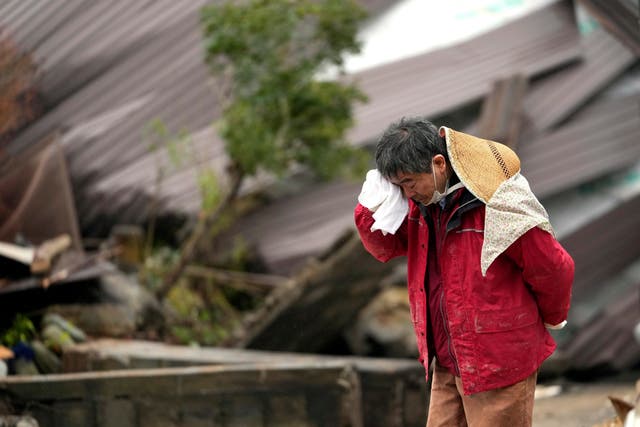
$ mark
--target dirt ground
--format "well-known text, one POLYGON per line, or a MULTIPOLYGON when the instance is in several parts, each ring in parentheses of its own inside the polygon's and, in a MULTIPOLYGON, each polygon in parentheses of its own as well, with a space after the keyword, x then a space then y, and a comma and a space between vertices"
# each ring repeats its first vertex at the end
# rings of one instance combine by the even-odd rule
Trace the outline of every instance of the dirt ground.
POLYGON ((635 382, 640 376, 621 379, 599 380, 593 383, 584 382, 542 383, 538 388, 541 394, 552 393, 560 388, 559 394, 553 396, 536 398, 534 409, 534 419, 533 426, 538 427, 592 427, 614 418, 616 414, 607 396, 617 397, 633 403, 636 395, 635 388, 635 382))

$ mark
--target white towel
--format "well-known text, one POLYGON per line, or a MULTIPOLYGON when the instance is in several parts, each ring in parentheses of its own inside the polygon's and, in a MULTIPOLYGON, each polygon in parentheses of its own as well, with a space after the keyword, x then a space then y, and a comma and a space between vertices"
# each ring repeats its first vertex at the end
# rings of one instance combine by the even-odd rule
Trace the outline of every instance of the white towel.
POLYGON ((401 189, 387 180, 375 169, 367 172, 366 179, 364 183, 360 194, 358 198, 359 203, 373 212, 374 223, 371 228, 371 232, 379 230, 384 234, 394 234, 403 222, 408 212, 409 207, 407 199, 403 197, 401 189))

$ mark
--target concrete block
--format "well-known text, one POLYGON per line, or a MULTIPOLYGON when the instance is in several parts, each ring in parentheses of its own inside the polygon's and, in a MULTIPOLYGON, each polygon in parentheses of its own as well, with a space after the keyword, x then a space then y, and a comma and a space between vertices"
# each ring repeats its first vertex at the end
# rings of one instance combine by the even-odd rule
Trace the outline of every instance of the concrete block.
POLYGON ((96 403, 96 422, 97 427, 137 427, 137 415, 134 403, 127 399, 114 399, 96 403))
POLYGON ((277 395, 268 397, 266 416, 266 425, 270 427, 314 427, 307 413, 307 401, 304 395, 277 395))

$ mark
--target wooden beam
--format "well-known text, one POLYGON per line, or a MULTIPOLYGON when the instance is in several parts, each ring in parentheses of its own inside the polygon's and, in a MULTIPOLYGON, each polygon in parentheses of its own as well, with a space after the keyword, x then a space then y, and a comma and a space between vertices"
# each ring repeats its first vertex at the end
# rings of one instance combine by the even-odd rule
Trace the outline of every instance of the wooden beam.
POLYGON ((516 148, 521 128, 522 119, 523 101, 528 86, 527 79, 523 74, 517 74, 508 78, 497 80, 494 84, 492 89, 485 99, 482 107, 478 129, 478 136, 503 143, 514 149, 516 148))
POLYGON ((261 274, 227 270, 195 265, 190 265, 186 267, 185 272, 187 276, 195 277, 212 280, 219 283, 232 287, 245 290, 249 292, 265 294, 276 288, 281 284, 289 280, 287 277, 265 274, 261 274))
POLYGON ((381 263, 366 252, 357 234, 351 229, 348 234, 341 240, 339 245, 331 249, 328 257, 311 264, 297 276, 284 283, 271 293, 257 311, 247 316, 242 326, 226 344, 231 346, 269 350, 301 352, 313 352, 320 351, 341 334, 348 325, 352 323, 359 310, 365 306, 380 290, 382 279, 391 272, 397 262, 381 263))

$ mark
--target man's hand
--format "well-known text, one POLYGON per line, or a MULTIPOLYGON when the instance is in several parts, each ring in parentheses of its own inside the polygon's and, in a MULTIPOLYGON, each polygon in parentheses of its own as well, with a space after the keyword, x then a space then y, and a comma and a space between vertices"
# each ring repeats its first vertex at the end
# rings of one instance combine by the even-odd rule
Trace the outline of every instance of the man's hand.
POLYGON ((566 326, 567 322, 567 320, 564 320, 564 321, 558 324, 554 325, 552 325, 545 323, 545 327, 548 329, 554 330, 558 330, 563 328, 566 326))
POLYGON ((365 181, 363 184, 361 192, 357 199, 359 203, 374 213, 385 200, 387 197, 387 191, 385 191, 386 184, 385 181, 388 183, 376 169, 373 169, 367 172, 365 181))
POLYGON ((409 207, 407 199, 404 198, 401 189, 383 177, 378 171, 374 169, 368 172, 360 194, 357 199, 361 205, 373 212, 373 217, 375 221, 370 230, 371 232, 379 230, 385 235, 388 233, 394 234, 401 225, 407 214, 409 207))

